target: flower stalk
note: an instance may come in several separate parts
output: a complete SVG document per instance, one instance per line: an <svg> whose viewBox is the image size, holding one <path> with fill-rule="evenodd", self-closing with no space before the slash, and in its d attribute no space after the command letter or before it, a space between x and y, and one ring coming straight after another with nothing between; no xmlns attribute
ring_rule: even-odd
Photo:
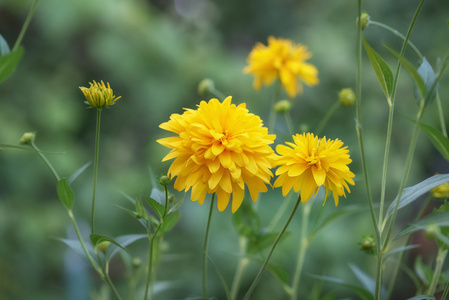
<svg viewBox="0 0 449 300"><path fill-rule="evenodd" d="M208 251L208 247L210 228L211 221L213 213L214 200L215 194L212 194L211 198L211 202L209 212L204 240L203 246L202 257L202 295L204 299L207 299L207 267Z"/></svg>
<svg viewBox="0 0 449 300"><path fill-rule="evenodd" d="M102 108L97 108L96 129L95 145L94 164L93 186L92 196L91 211L91 233L94 233L94 229L95 209L96 191L97 181L98 171L99 149L100 134L101 116Z"/></svg>

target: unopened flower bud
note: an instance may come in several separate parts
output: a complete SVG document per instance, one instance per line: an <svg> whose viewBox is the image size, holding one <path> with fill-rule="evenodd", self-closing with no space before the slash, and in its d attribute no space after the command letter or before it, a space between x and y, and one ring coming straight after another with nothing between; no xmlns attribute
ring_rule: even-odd
<svg viewBox="0 0 449 300"><path fill-rule="evenodd" d="M171 178L170 177L166 175L162 175L159 179L159 183L164 186L169 184L171 182Z"/></svg>
<svg viewBox="0 0 449 300"><path fill-rule="evenodd" d="M426 226L425 231L425 236L429 239L435 239L441 232L441 230L439 226L435 224L430 224Z"/></svg>
<svg viewBox="0 0 449 300"><path fill-rule="evenodd" d="M361 16L361 29L364 30L367 25L368 27L370 20L370 16L366 13L362 13ZM357 18L357 22L356 23L358 28L359 22L359 18Z"/></svg>
<svg viewBox="0 0 449 300"><path fill-rule="evenodd" d="M350 106L354 105L356 99L354 91L350 88L344 88L339 92L338 97L341 104L345 106Z"/></svg>
<svg viewBox="0 0 449 300"><path fill-rule="evenodd" d="M291 101L287 100L282 100L275 103L273 108L276 113L282 114L286 113L290 111L292 106Z"/></svg>
<svg viewBox="0 0 449 300"><path fill-rule="evenodd" d="M132 260L131 265L132 263L132 267L136 269L141 266L142 262L142 260L140 258L136 257L135 256Z"/></svg>
<svg viewBox="0 0 449 300"><path fill-rule="evenodd" d="M360 244L361 246L361 250L369 254L373 254L375 249L376 245L374 238L371 236L364 236Z"/></svg>
<svg viewBox="0 0 449 300"><path fill-rule="evenodd" d="M25 133L24 133L19 142L23 145L29 145L34 141L35 137L35 133L33 132L27 132Z"/></svg>
<svg viewBox="0 0 449 300"><path fill-rule="evenodd" d="M106 253L107 249L110 244L110 242L108 241L105 241L101 242L95 247L101 251L101 252Z"/></svg>
<svg viewBox="0 0 449 300"><path fill-rule="evenodd" d="M210 93L211 93L211 91L215 90L215 86L213 81L210 79L204 79L199 83L198 87L198 91L199 95L204 96Z"/></svg>
<svg viewBox="0 0 449 300"><path fill-rule="evenodd" d="M434 198L441 199L449 198L449 182L446 182L432 189L431 188L431 193Z"/></svg>

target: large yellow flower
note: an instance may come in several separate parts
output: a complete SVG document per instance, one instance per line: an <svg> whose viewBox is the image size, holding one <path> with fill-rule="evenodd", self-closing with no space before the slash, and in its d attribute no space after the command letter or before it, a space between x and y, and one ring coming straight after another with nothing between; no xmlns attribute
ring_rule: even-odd
<svg viewBox="0 0 449 300"><path fill-rule="evenodd" d="M279 78L281 83L291 99L302 92L302 81L309 86L315 85L319 83L318 77L318 71L314 65L304 62L313 56L307 51L307 47L300 44L295 45L292 41L285 39L270 37L268 39L268 47L260 43L256 44L250 53L248 59L248 65L244 69L244 73L250 73L255 77L254 82L254 88L258 91L261 87L262 83L267 86L272 84L275 79Z"/></svg>
<svg viewBox="0 0 449 300"><path fill-rule="evenodd" d="M282 186L282 192L284 196L293 188L295 192L300 191L301 201L306 202L317 193L319 187L324 185L326 188L326 200L329 190L332 191L336 207L338 204L339 196L345 196L345 189L350 192L348 184L355 185L352 179L354 175L350 170L348 166L352 161L348 153L347 147L343 147L343 142L337 139L333 140L324 138L320 139L310 133L293 136L294 143L286 142L288 146L279 144L276 148L276 152L280 155L277 161L278 168L275 174L279 176L275 182L273 187L278 187Z"/></svg>
<svg viewBox="0 0 449 300"><path fill-rule="evenodd" d="M174 186L179 191L183 190L188 191L191 187L191 199L202 204L207 193L216 193L218 201L218 207L221 212L227 207L232 193L232 212L236 211L241 204L244 196L245 183L253 201L257 200L259 192L266 192L270 179L273 175L270 170L274 165L276 155L270 145L275 140L275 135L269 135L260 118L247 110L244 103L237 106L231 103L230 95L222 103L216 99L212 99L208 102L202 101L198 106L197 110L187 109L182 115L172 114L169 121L161 124L160 128L176 133L176 136L159 139L157 142L173 150L162 161L166 161L175 158L169 169L168 174L172 176L177 176Z"/></svg>

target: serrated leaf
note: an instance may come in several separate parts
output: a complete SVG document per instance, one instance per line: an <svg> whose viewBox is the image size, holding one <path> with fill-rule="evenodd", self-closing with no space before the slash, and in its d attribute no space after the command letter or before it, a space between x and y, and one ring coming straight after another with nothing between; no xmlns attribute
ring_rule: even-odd
<svg viewBox="0 0 449 300"><path fill-rule="evenodd" d="M439 130L429 125L423 124L421 123L419 124L421 128L427 135L435 147L446 160L449 161L449 139L442 134Z"/></svg>
<svg viewBox="0 0 449 300"><path fill-rule="evenodd" d="M421 196L429 191L433 188L442 184L449 181L449 174L439 174L428 178L425 180L413 186L404 189L398 206L398 210L408 205L419 198ZM392 202L387 211L387 216L391 215L398 200L396 196L396 199Z"/></svg>
<svg viewBox="0 0 449 300"><path fill-rule="evenodd" d="M449 212L433 212L422 219L412 223L396 235L395 240L396 240L404 236L420 230L425 230L427 226L433 224L442 227L449 227Z"/></svg>
<svg viewBox="0 0 449 300"><path fill-rule="evenodd" d="M0 33L0 56L3 56L10 53L10 49L7 42L6 41Z"/></svg>
<svg viewBox="0 0 449 300"><path fill-rule="evenodd" d="M72 174L67 180L68 183L70 184L76 180L79 176L80 175L89 167L91 163L89 162L84 165Z"/></svg>
<svg viewBox="0 0 449 300"><path fill-rule="evenodd" d="M165 213L165 207L159 203L159 202L154 199L150 197L144 196L145 199L150 207L156 214L159 217L160 221L163 217Z"/></svg>
<svg viewBox="0 0 449 300"><path fill-rule="evenodd" d="M408 60L403 57L401 57L399 53L398 53L387 45L384 45L401 63L407 71L414 81L417 87L419 94L420 99L425 99L426 93L426 85L414 66Z"/></svg>
<svg viewBox="0 0 449 300"><path fill-rule="evenodd" d="M23 47L19 47L18 49L14 50L14 51L2 56L0 56L0 83L7 79L15 70L22 57L24 52Z"/></svg>
<svg viewBox="0 0 449 300"><path fill-rule="evenodd" d="M435 98L436 92L438 89L438 85L437 83L433 89L434 84L436 79L436 75L433 69L425 57L424 57L422 62L420 66L418 67L417 71L423 80L426 88L426 93L425 97L426 101L430 102L431 101ZM432 95L428 95L431 91L433 87Z"/></svg>
<svg viewBox="0 0 449 300"><path fill-rule="evenodd" d="M73 191L68 183L66 178L61 178L57 184L57 193L60 200L67 210L71 210L73 206L74 202L74 195Z"/></svg>
<svg viewBox="0 0 449 300"><path fill-rule="evenodd" d="M371 62L374 71L384 93L387 99L391 99L392 90L393 86L393 76L392 72L385 61L375 52L365 39L363 39L363 43L367 54Z"/></svg>
<svg viewBox="0 0 449 300"><path fill-rule="evenodd" d="M370 292L363 288L344 281L338 278L330 277L327 276L311 275L311 277L324 281L338 284L350 289L356 293L364 300L374 300L374 297Z"/></svg>
<svg viewBox="0 0 449 300"><path fill-rule="evenodd" d="M161 226L161 232L164 234L168 232L177 224L180 219L181 216L179 211L178 211L174 213L166 216Z"/></svg>

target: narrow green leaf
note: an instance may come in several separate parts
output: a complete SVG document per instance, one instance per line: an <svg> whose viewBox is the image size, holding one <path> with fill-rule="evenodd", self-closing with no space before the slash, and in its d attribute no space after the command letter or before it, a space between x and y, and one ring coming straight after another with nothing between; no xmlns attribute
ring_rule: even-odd
<svg viewBox="0 0 449 300"><path fill-rule="evenodd" d="M139 217L137 213L134 211L123 207L118 205L114 205L118 208L123 210L129 214L133 217L137 219L141 225L145 228L147 228L147 224L146 220L142 218L137 218Z"/></svg>
<svg viewBox="0 0 449 300"><path fill-rule="evenodd" d="M288 285L289 283L289 274L286 269L281 266L270 263L267 266L267 270L273 274L283 285Z"/></svg>
<svg viewBox="0 0 449 300"><path fill-rule="evenodd" d="M60 200L66 208L67 210L71 210L73 206L74 202L74 193L70 186L67 182L67 178L61 178L57 184L57 193Z"/></svg>
<svg viewBox="0 0 449 300"><path fill-rule="evenodd" d="M127 252L129 251L113 239L109 237L98 234L91 234L90 237L91 241L95 248L101 243L107 241L105 242L109 242L119 247Z"/></svg>
<svg viewBox="0 0 449 300"><path fill-rule="evenodd" d="M89 162L84 165L72 174L67 180L68 183L70 184L75 181L78 177L80 175L89 167L91 163Z"/></svg>
<svg viewBox="0 0 449 300"><path fill-rule="evenodd" d="M384 258L386 258L398 253L404 252L409 250L418 248L421 246L419 245L409 245L401 247L400 247L387 252L384 256Z"/></svg>
<svg viewBox="0 0 449 300"><path fill-rule="evenodd" d="M375 52L365 39L363 39L363 43L367 54L371 62L374 71L380 84L383 91L387 99L391 99L392 90L393 86L393 76L392 72L385 61Z"/></svg>
<svg viewBox="0 0 449 300"><path fill-rule="evenodd" d="M364 287L367 290L374 296L376 284L375 280L364 272L357 266L353 264L350 264L349 266L351 270L357 278L359 281Z"/></svg>
<svg viewBox="0 0 449 300"><path fill-rule="evenodd" d="M405 58L400 56L401 55L388 46L384 45L401 63L407 71L414 81L418 89L420 99L424 99L426 95L426 85L414 66L406 59Z"/></svg>
<svg viewBox="0 0 449 300"><path fill-rule="evenodd" d="M423 300L432 299L436 300L436 298L434 296L430 295L417 295L419 296L415 296L407 299L408 300L418 300L425 299Z"/></svg>
<svg viewBox="0 0 449 300"><path fill-rule="evenodd" d="M146 234L132 234L128 235L125 235L116 237L115 240L121 246L111 245L108 247L105 256L107 261L111 260L120 250L121 249L125 249L122 247L126 247L137 241L148 237Z"/></svg>
<svg viewBox="0 0 449 300"><path fill-rule="evenodd" d="M64 243L82 258L86 263L90 265L91 264L82 247L79 241L80 240L72 240L60 238L56 239ZM93 247L89 244L86 244L86 249L93 257L94 253ZM94 262L96 265L95 261Z"/></svg>
<svg viewBox="0 0 449 300"><path fill-rule="evenodd" d="M331 277L327 276L311 275L311 277L324 281L338 284L350 289L355 292L364 300L374 300L374 297L370 292L363 288L352 284L353 283L348 283L338 278Z"/></svg>
<svg viewBox="0 0 449 300"><path fill-rule="evenodd" d="M0 56L3 56L10 53L10 49L7 42L6 41L0 33Z"/></svg>
<svg viewBox="0 0 449 300"><path fill-rule="evenodd" d="M180 208L184 201L184 198L185 194L183 193L182 192L181 196L174 198L173 201L169 202L168 214L171 214L175 212Z"/></svg>
<svg viewBox="0 0 449 300"><path fill-rule="evenodd" d="M8 149L19 150L32 151L36 151L28 146L17 145L7 144L0 144L0 150L4 150Z"/></svg>
<svg viewBox="0 0 449 300"><path fill-rule="evenodd" d="M448 161L449 161L449 139L442 134L439 130L429 125L428 125L421 123L419 124L421 128L424 132L425 132L432 143L444 158Z"/></svg>
<svg viewBox="0 0 449 300"><path fill-rule="evenodd" d="M135 206L137 217L138 218L142 218L146 220L148 219L148 216L145 208L140 197L135 200Z"/></svg>
<svg viewBox="0 0 449 300"><path fill-rule="evenodd" d="M434 99L436 95L436 91L438 90L438 84L433 88L434 83L435 84L436 79L436 75L433 69L425 57L424 56L423 61L417 70L418 74L420 75L424 82L426 89L426 93L425 97L426 101L430 102ZM432 92L431 96L429 93Z"/></svg>
<svg viewBox="0 0 449 300"><path fill-rule="evenodd" d="M427 226L433 224L442 227L449 227L449 212L433 212L422 219L412 223L396 235L395 240L396 240L404 236L420 230L425 230Z"/></svg>
<svg viewBox="0 0 449 300"><path fill-rule="evenodd" d="M24 52L23 47L19 47L18 49L5 55L1 56L0 57L0 83L2 82L10 76L15 70L22 57Z"/></svg>
<svg viewBox="0 0 449 300"><path fill-rule="evenodd" d="M165 207L159 203L159 202L152 198L145 196L144 197L150 207L156 214L159 217L160 221L163 217L165 212Z"/></svg>
<svg viewBox="0 0 449 300"><path fill-rule="evenodd" d="M398 206L398 210L408 205L419 198L422 195L429 191L433 188L442 184L449 181L449 174L439 174L428 178L425 180L413 186L404 189ZM397 201L398 201L397 196L396 199L392 202L387 211L387 216L392 214Z"/></svg>
<svg viewBox="0 0 449 300"><path fill-rule="evenodd" d="M229 287L224 277L212 259L209 258L209 261L212 265L220 280L222 284L225 291L227 300L232 300ZM210 299L208 298L207 298L208 300Z"/></svg>
<svg viewBox="0 0 449 300"><path fill-rule="evenodd" d="M174 213L166 216L161 226L161 232L164 234L168 232L177 224L180 219L180 212L178 211Z"/></svg>

